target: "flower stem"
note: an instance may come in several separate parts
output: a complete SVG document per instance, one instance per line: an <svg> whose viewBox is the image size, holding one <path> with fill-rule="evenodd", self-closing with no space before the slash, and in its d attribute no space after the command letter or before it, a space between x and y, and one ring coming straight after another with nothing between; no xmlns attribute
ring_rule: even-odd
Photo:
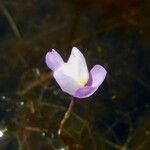
<svg viewBox="0 0 150 150"><path fill-rule="evenodd" d="M72 96L71 101L67 110L64 115L63 119L61 120L60 125L58 132L58 135L60 135L64 126L64 125L70 116L73 109L74 104L74 100Z"/></svg>

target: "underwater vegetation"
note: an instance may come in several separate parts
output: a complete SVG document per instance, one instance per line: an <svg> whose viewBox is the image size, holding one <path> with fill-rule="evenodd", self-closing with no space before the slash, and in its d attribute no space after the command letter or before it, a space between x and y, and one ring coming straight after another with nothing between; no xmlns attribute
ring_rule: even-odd
<svg viewBox="0 0 150 150"><path fill-rule="evenodd" d="M121 0L46 0L42 1L38 0L12 0L0 0L0 150L149 150L150 144L150 80L149 81L150 71L149 52L150 46L149 42L150 36L149 21L150 13L149 7L150 3L148 0L131 0L129 1ZM77 47L80 51L75 48L75 54L83 54L86 59L86 64L82 58L82 65L69 63L69 66L60 69L58 74L64 72L70 75L75 81L76 89L81 89L87 86L88 74L95 64L101 64L103 68L102 78L93 94L83 96L82 93L74 95L74 89L64 88L54 75L52 71L45 64L45 57L48 52L55 48L65 63L68 60L72 47ZM72 99L70 95L76 97L69 113L69 117L62 123L65 114ZM61 134L57 134L59 129L61 129ZM74 83L70 81L70 86ZM75 68L80 71L76 72ZM107 75L105 73L106 69Z"/></svg>

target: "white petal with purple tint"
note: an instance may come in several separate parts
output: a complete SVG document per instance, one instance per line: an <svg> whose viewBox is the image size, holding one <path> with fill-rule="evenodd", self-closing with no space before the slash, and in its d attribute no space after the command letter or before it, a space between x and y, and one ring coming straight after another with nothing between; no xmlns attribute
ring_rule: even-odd
<svg viewBox="0 0 150 150"><path fill-rule="evenodd" d="M100 86L104 80L106 76L107 72L105 69L106 68L104 68L100 65L96 65L91 69L90 73L92 78L92 85L93 87Z"/></svg>
<svg viewBox="0 0 150 150"><path fill-rule="evenodd" d="M76 91L74 96L80 98L85 98L91 96L98 88L102 83L104 80L106 76L106 72L107 73L105 69L101 66L100 65L96 65L91 69L90 73L91 77L90 81L91 80L89 83L91 84L89 85L88 85L79 89Z"/></svg>
<svg viewBox="0 0 150 150"><path fill-rule="evenodd" d="M62 58L59 54L59 52L58 54L55 50L51 50L53 51L47 53L45 59L45 61L48 67L53 71L57 70L64 62Z"/></svg>
<svg viewBox="0 0 150 150"><path fill-rule="evenodd" d="M68 75L75 79L78 82L82 85L85 85L88 80L89 76L89 75L86 62L84 57L82 53L75 47L74 48L73 46L72 51L67 63L70 67L70 69L68 71Z"/></svg>
<svg viewBox="0 0 150 150"><path fill-rule="evenodd" d="M97 87L88 86L84 86L86 87L83 87L79 89L74 93L74 97L81 98L85 98L91 96L97 89Z"/></svg>
<svg viewBox="0 0 150 150"><path fill-rule="evenodd" d="M62 65L59 69L54 72L54 77L57 82L63 91L73 96L73 95L75 92L77 90L82 87L75 79L74 75L76 75L75 71L73 75L72 67L70 66L66 63Z"/></svg>

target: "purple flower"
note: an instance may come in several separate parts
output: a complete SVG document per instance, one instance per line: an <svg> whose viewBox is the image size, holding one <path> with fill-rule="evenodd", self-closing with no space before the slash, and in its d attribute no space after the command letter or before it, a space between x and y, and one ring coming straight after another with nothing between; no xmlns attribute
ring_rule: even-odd
<svg viewBox="0 0 150 150"><path fill-rule="evenodd" d="M61 56L54 50L51 51L46 54L46 63L49 68L53 71L53 75L55 79L59 85L62 90L67 93L74 97L81 98L85 98L91 96L98 88L101 85L105 78L107 73L105 69L100 65L96 65L92 68L90 72L88 72L87 64L83 55L76 47L73 47L72 50L71 54L67 62L64 62Z"/></svg>

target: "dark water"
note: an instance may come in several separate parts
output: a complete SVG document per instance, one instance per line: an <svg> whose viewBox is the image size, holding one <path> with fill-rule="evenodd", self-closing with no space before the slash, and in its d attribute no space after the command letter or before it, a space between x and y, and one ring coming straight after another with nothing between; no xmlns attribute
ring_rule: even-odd
<svg viewBox="0 0 150 150"><path fill-rule="evenodd" d="M100 0L46 0L42 1L38 0L1 0L0 3L0 132L1 135L0 140L0 150L149 150L150 144L150 107L149 99L150 97L150 82L149 78L150 74L149 51L150 32L149 27L150 19L150 13L149 9L150 3L148 0ZM73 112L65 124L61 137L57 133L60 122L70 102L70 97L66 94L62 92L52 76L50 71L46 66L44 61L46 52L53 48L59 51L66 61L69 56L73 46L77 47L82 51L86 58L89 68L96 64L102 64L108 71L107 78L95 94L88 98L82 101L76 101Z"/></svg>

